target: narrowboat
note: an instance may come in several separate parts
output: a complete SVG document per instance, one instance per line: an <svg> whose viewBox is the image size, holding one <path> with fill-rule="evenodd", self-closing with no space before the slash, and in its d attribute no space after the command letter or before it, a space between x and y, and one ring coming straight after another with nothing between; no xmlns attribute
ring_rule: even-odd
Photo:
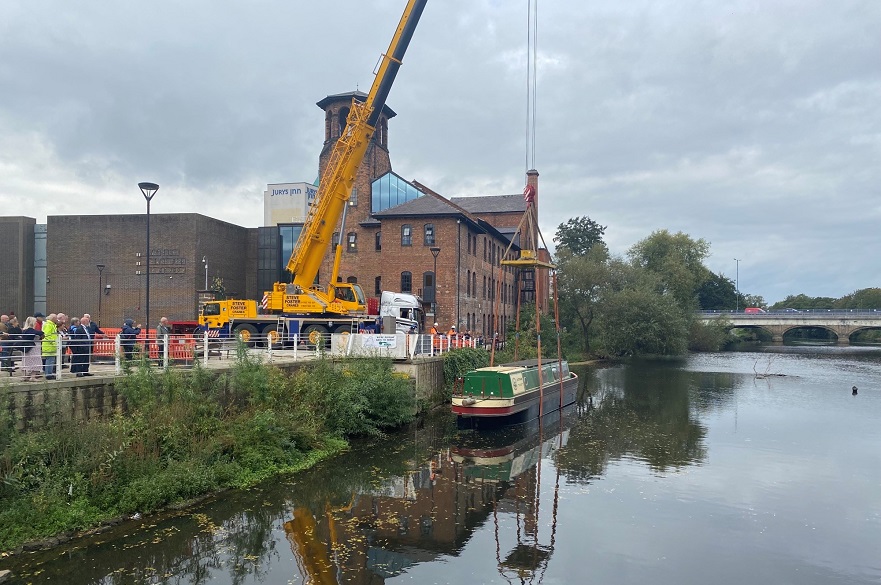
<svg viewBox="0 0 881 585"><path fill-rule="evenodd" d="M525 360L507 364L476 369L467 373L461 386L454 390L451 408L460 422L493 421L498 424L512 424L528 421L557 410L576 401L578 388L578 376L569 370L568 362L551 361L543 362L539 371L538 360Z"/></svg>

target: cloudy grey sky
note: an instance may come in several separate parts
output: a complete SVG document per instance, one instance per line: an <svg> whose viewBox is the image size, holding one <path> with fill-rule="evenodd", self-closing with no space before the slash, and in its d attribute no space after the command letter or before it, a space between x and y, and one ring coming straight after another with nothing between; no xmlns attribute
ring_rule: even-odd
<svg viewBox="0 0 881 585"><path fill-rule="evenodd" d="M535 165L541 174L541 225L547 239L569 217L586 215L604 225L611 250L620 254L656 229L682 231L712 243L708 267L733 279L738 257L740 289L774 302L790 294L837 296L881 283L881 4L878 0L649 0L539 1L539 66ZM146 205L135 184L146 179L162 185L151 207L154 212L197 212L252 227L262 222L262 193L267 183L315 180L324 116L314 103L328 94L369 87L378 55L386 49L405 0L338 0L334 2L195 0L176 2L3 0L0 4L0 202L3 214L44 218L54 214L142 213ZM426 184L446 196L518 193L524 184L525 148L527 0L430 0L388 103L399 114L390 124L390 148L395 172Z"/></svg>

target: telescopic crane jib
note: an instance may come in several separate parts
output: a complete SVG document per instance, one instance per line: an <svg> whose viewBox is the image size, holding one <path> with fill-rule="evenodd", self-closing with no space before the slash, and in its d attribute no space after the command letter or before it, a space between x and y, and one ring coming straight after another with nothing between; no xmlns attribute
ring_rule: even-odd
<svg viewBox="0 0 881 585"><path fill-rule="evenodd" d="M409 0L388 50L381 58L379 67L367 98L362 102L353 99L346 126L334 148L320 180L319 188L294 251L286 267L293 275L293 283L276 283L268 296L267 311L296 311L363 312L365 308L365 296L357 284L335 282L335 277L328 283L326 292L315 286L315 279L328 246L346 207L356 176L395 78L427 0ZM338 274L340 254L338 249L335 255L333 275Z"/></svg>
<svg viewBox="0 0 881 585"><path fill-rule="evenodd" d="M303 334L310 338L330 332L358 331L358 321L366 316L366 297L359 284L336 282L341 259L342 242L337 244L330 281L324 288L315 283L326 250L341 219L345 221L344 214L358 170L363 160L383 108L427 0L409 0L387 51L381 58L369 93L364 101L353 100L345 129L334 146L320 181L319 188L287 267L293 276L292 283L276 282L271 291L266 291L259 306L254 300L226 299L205 303L200 313L200 326L206 327L209 335L226 336L234 334L245 341L254 335L266 336L273 344L283 335ZM407 312L411 317L421 311L419 300L411 295Z"/></svg>

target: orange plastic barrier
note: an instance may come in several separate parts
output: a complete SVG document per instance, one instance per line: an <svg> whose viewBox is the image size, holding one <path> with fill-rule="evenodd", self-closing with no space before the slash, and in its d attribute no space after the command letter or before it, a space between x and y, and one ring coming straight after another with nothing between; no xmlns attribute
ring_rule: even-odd
<svg viewBox="0 0 881 585"><path fill-rule="evenodd" d="M169 335L169 360L183 360L192 361L194 357L196 344L202 339L196 339L192 334L183 334L179 335ZM93 343L93 356L97 357L114 358L116 349L115 341L122 328L102 328L105 336L97 335ZM137 339L137 345L143 348L145 344L146 336L150 334L149 351L150 359L160 359L159 347L154 336L156 330L143 330Z"/></svg>

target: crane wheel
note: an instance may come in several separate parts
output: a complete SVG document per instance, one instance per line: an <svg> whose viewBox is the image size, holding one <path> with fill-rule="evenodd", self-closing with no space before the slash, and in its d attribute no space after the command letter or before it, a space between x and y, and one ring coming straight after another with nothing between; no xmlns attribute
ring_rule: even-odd
<svg viewBox="0 0 881 585"><path fill-rule="evenodd" d="M274 346L280 343L282 339L282 335L276 327L271 327L263 331L267 339L267 345Z"/></svg>
<svg viewBox="0 0 881 585"><path fill-rule="evenodd" d="M257 332L256 328L249 324L242 324L234 327L234 334L239 340L248 345L250 345L252 338L256 336Z"/></svg>
<svg viewBox="0 0 881 585"><path fill-rule="evenodd" d="M323 336L328 333L328 330L324 327L320 325L310 325L303 330L303 335L308 341L310 345L317 347L323 343Z"/></svg>

